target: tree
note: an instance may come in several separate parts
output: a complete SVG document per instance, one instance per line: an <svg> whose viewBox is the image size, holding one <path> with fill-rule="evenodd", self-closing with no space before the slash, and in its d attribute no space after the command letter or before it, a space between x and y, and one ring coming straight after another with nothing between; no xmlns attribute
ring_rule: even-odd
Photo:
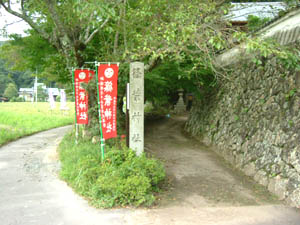
<svg viewBox="0 0 300 225"><path fill-rule="evenodd" d="M11 78L3 74L0 74L0 82L1 80L0 85L0 96L3 96L5 90L9 83L12 83L13 81Z"/></svg>
<svg viewBox="0 0 300 225"><path fill-rule="evenodd" d="M224 75L214 66L214 59L220 52L234 46L245 39L246 35L241 32L237 32L224 17L228 12L230 5L228 1L220 0L139 0L91 0L87 1L75 0L47 0L43 1L35 0L18 0L20 11L15 8L16 4L11 4L11 0L0 0L0 5L8 12L24 20L34 29L27 33L31 36L18 40L17 36L12 44L19 42L16 48L6 48L13 50L13 54L27 58L31 68L37 67L38 62L40 67L39 73L57 80L71 83L70 71L72 67L79 67L84 66L86 61L117 61L125 63L135 60L146 62L146 72L150 72L158 66L166 62L186 63L190 64L182 74L188 79L194 74L198 77L206 74L196 71L207 71L211 75ZM120 80L125 83L128 75L128 63L120 71ZM261 40L255 40L250 48L255 50L261 46ZM29 53L32 49L34 53L39 53L38 58ZM42 46L48 54L44 54L39 51ZM153 74L152 79L158 79ZM267 53L272 54L272 50ZM23 48L24 45L29 47Z"/></svg>
<svg viewBox="0 0 300 225"><path fill-rule="evenodd" d="M33 80L31 74L32 73L29 73L28 69L24 72L20 72L20 70L15 68L11 68L13 67L9 66L18 61L15 54L10 54L10 52L6 52L1 49L5 47L6 47L7 43L2 47L0 47L0 57L5 59L4 60L0 59L0 81L1 79L0 88L0 95L2 95L8 83L15 83L18 88L23 87L28 87L32 86ZM3 57L1 56L3 53Z"/></svg>
<svg viewBox="0 0 300 225"><path fill-rule="evenodd" d="M82 67L85 59L84 52L90 42L99 31L105 30L105 26L109 21L114 20L116 7L121 2L116 0L93 0L89 1L71 0L66 1L48 0L43 1L33 0L24 1L24 0L17 1L20 5L12 4L12 0L0 0L0 5L8 12L22 19L30 25L32 29L57 50L65 58L67 67L77 66ZM19 6L20 11L16 10Z"/></svg>
<svg viewBox="0 0 300 225"><path fill-rule="evenodd" d="M0 0L0 6L10 13L26 21L38 36L47 41L60 55L49 61L54 63L46 68L52 68L57 66L57 62L64 64L64 68L70 68L74 66L83 66L85 61L92 60L123 61L127 62L133 60L145 61L148 65L146 69L150 70L165 59L178 62L189 60L195 65L190 69L196 70L201 69L212 69L217 74L213 63L215 56L222 50L233 47L244 35L236 31L224 17L229 12L230 2L222 0L139 0L91 0L87 1L75 0L47 0L43 1L35 0L19 0L19 12L16 4L12 4L10 0Z"/></svg>
<svg viewBox="0 0 300 225"><path fill-rule="evenodd" d="M44 90L40 84L37 88L37 91L38 101L42 101L43 102L47 100L45 99L49 96L48 95L45 89Z"/></svg>
<svg viewBox="0 0 300 225"><path fill-rule="evenodd" d="M32 86L33 78L34 75L37 75L41 78L46 78L50 82L52 81L64 83L69 81L69 72L61 56L56 49L51 46L47 41L42 38L32 29L29 36L23 38L16 35L12 35L13 40L9 41L0 48L0 57L6 61L6 66L15 71L23 71L22 75L19 76L18 79L21 83L27 87ZM14 81L18 84L20 82Z"/></svg>
<svg viewBox="0 0 300 225"><path fill-rule="evenodd" d="M202 62L202 66L211 66L209 62L205 64L203 60L211 59L215 52L227 46L228 34L232 30L221 16L228 11L228 4L221 0L214 1L208 0L185 0L181 1L169 0L154 1L150 0L135 1L131 0L101 0L81 1L77 0L61 1L52 0L40 1L34 0L20 1L20 12L13 8L10 0L0 0L0 4L5 10L27 22L35 31L39 35L46 40L62 55L67 67L76 66L82 67L89 56L90 50L89 46L93 45L93 41L98 40L97 45L107 49L106 53L96 55L101 58L104 56L109 59L118 58L117 53L125 58L144 60L150 59L150 67L158 60L169 56L178 61L189 55L195 61ZM39 14L39 19L33 16Z"/></svg>
<svg viewBox="0 0 300 225"><path fill-rule="evenodd" d="M9 83L7 87L4 92L4 96L10 99L14 97L17 97L18 95L18 91L15 84L13 83Z"/></svg>

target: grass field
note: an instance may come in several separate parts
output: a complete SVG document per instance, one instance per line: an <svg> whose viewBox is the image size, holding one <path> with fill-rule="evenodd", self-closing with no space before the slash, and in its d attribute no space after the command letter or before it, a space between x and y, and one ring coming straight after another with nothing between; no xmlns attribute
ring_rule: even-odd
<svg viewBox="0 0 300 225"><path fill-rule="evenodd" d="M50 112L50 106L48 102L41 102L37 103L25 102L12 103L8 102L9 103L0 103L0 146L8 142L30 134L49 129L74 123L74 103L68 103L69 111L64 114L60 111L59 107L59 103L56 104L56 108Z"/></svg>

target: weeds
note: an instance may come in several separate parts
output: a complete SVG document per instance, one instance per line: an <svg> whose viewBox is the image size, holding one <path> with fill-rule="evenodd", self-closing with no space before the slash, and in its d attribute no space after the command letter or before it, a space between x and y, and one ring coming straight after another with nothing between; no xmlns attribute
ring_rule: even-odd
<svg viewBox="0 0 300 225"><path fill-rule="evenodd" d="M71 109L75 108L70 104L70 111L67 115L63 115L58 108L52 111L49 110L49 103L36 103L23 102L19 103L0 103L0 146L10 141L15 140L23 136L29 135L40 131L73 123L74 121L74 110Z"/></svg>
<svg viewBox="0 0 300 225"><path fill-rule="evenodd" d="M106 147L105 152L105 160L101 163L100 147L85 140L81 140L78 145L74 145L74 134L69 134L64 139L60 145L59 149L60 159L62 163L62 168L60 174L61 178L65 180L74 190L89 200L91 204L97 207L109 208L117 206L122 206L131 205L129 206L151 205L155 200L154 193L159 191L159 185L165 178L165 171L163 165L157 160L152 158L148 158L144 155L137 157L133 151L123 146L122 149L112 148Z"/></svg>

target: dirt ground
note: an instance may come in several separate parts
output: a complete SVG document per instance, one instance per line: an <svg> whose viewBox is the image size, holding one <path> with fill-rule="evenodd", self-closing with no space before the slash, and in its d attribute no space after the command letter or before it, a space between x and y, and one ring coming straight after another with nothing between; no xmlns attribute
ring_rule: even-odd
<svg viewBox="0 0 300 225"><path fill-rule="evenodd" d="M177 224L179 225L214 224L234 225L259 224L300 224L300 215L294 210L284 206L276 197L268 192L264 187L257 184L249 177L245 176L230 165L206 146L185 134L183 129L187 116L171 116L171 118L165 118L155 121L151 121L146 124L145 139L145 148L147 152L162 160L165 164L168 178L168 183L165 191L159 195L160 200L156 206L150 210L138 211L128 219L129 224L143 225L158 224L170 225Z"/></svg>
<svg viewBox="0 0 300 225"><path fill-rule="evenodd" d="M275 196L271 195L265 188L257 184L249 177L244 176L212 151L208 147L184 133L184 126L187 116L177 116L163 119L147 124L145 146L146 152L150 153L164 162L167 172L169 183L168 191L161 196L162 200L159 205L163 206L177 204L197 207L206 206L244 206L251 205L274 204L280 203Z"/></svg>
<svg viewBox="0 0 300 225"><path fill-rule="evenodd" d="M65 133L69 131L70 127L59 128L36 134L10 143L0 148L0 225L7 225L300 225L300 211L288 207L271 195L263 188L257 185L249 178L242 175L233 169L209 149L200 143L184 134L182 130L186 117L173 117L147 123L145 144L145 148L148 153L160 158L164 161L169 179L166 185L165 191L160 194L158 204L151 208L130 208L106 210L98 209L89 206L86 200L77 195L65 182L59 180L57 173L60 167L57 158L56 148Z"/></svg>

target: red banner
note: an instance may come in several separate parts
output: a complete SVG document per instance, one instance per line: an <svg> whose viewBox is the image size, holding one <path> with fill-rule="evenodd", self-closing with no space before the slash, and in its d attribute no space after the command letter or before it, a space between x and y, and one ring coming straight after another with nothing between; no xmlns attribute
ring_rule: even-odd
<svg viewBox="0 0 300 225"><path fill-rule="evenodd" d="M81 87L81 83L87 83L91 80L94 75L94 71L86 69L76 69L74 73L75 96L75 100L76 114L77 124L88 124L88 95L87 91L83 88Z"/></svg>
<svg viewBox="0 0 300 225"><path fill-rule="evenodd" d="M117 88L118 72L119 68L117 64L101 64L98 68L98 82L99 100L100 104L101 120L103 137L106 141L106 139L112 138L117 136L117 124L116 119L117 115L116 111L117 103Z"/></svg>

